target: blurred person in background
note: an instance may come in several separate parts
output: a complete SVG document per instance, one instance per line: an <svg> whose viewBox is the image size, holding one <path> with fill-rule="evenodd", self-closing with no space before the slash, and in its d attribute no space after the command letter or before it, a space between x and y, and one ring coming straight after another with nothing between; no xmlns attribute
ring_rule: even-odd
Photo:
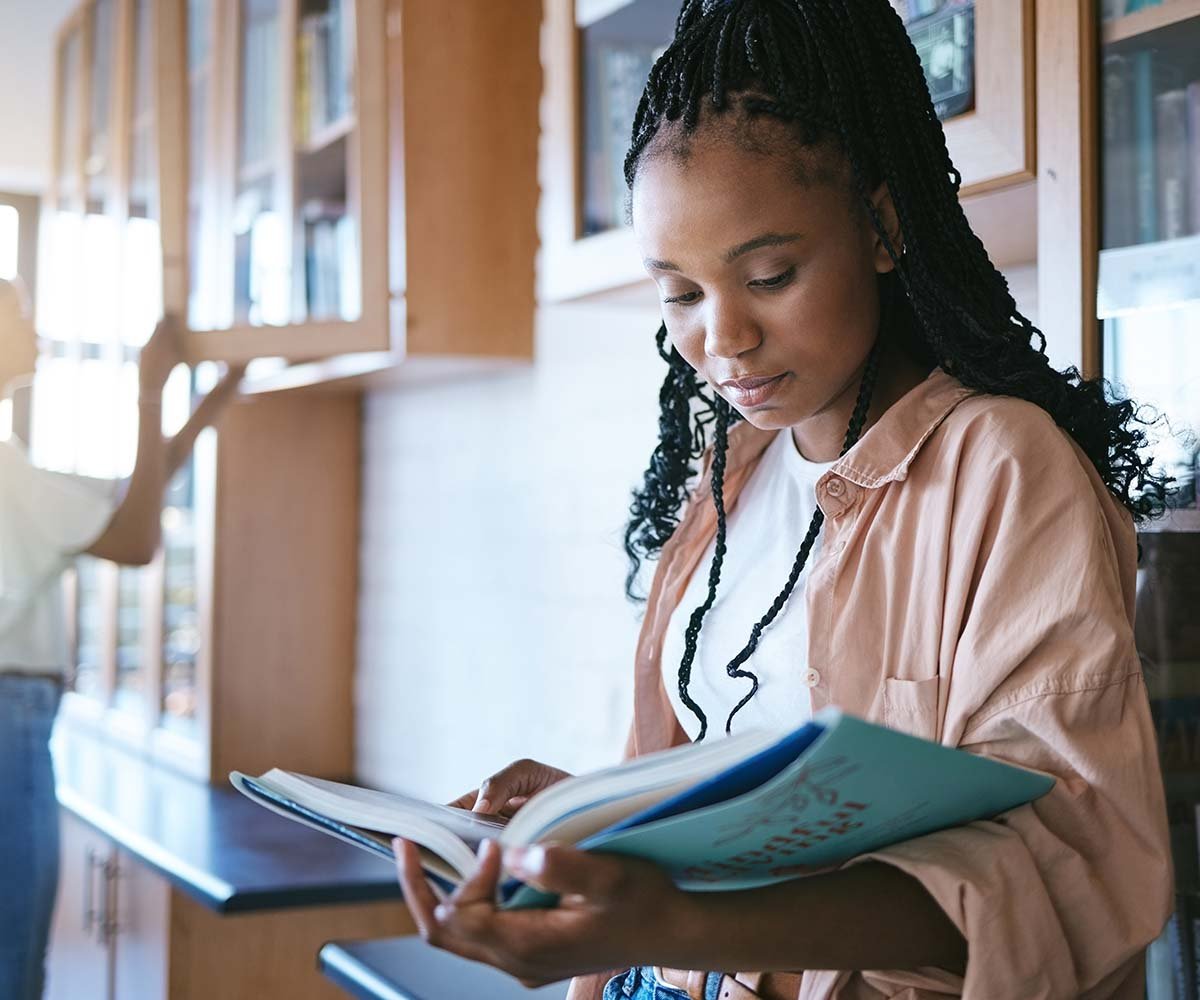
<svg viewBox="0 0 1200 1000"><path fill-rule="evenodd" d="M129 565L145 565L153 559L160 542L160 510L166 486L187 457L200 431L213 422L236 393L244 368L232 368L199 404L183 428L170 439L162 435L162 393L169 374L183 361L179 323L169 316L160 322L141 353L139 364L138 437L135 464L129 479L110 481L48 471L32 465L20 438L11 432L0 438L0 815L0 922L0 996L10 1000L35 1000L42 995L46 949L58 878L59 856L58 815L49 737L69 664L60 576L81 553ZM0 400L31 384L39 348L21 285L0 279Z"/></svg>

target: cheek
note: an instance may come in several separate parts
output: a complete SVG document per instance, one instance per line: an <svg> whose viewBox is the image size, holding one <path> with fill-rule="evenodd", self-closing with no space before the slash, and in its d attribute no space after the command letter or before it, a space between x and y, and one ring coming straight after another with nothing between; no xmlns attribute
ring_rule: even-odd
<svg viewBox="0 0 1200 1000"><path fill-rule="evenodd" d="M705 359L704 344L705 333L702 322L686 316L682 318L677 316L667 323L668 342L694 369L701 370Z"/></svg>

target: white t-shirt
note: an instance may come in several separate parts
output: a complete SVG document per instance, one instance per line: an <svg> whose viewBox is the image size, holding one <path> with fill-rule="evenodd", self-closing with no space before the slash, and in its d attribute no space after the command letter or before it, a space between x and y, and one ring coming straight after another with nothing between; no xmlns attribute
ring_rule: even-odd
<svg viewBox="0 0 1200 1000"><path fill-rule="evenodd" d="M10 440L0 440L0 670L61 672L69 666L60 578L74 555L88 548L106 528L116 508L117 482L56 473L32 466L20 446Z"/></svg>
<svg viewBox="0 0 1200 1000"><path fill-rule="evenodd" d="M816 508L815 482L835 463L808 462L797 450L790 428L784 428L769 445L727 519L726 553L714 603L703 620L688 688L689 696L706 713L709 738L723 736L730 711L752 688L749 678L729 678L725 667L747 644L753 627L765 615L784 586ZM820 548L820 534L784 607L763 632L756 650L740 668L758 675L758 693L734 716L732 732L759 727L791 730L811 717L811 700L804 679L807 668L807 626L804 593L809 571ZM694 572L679 606L674 611L665 637L662 660L663 678L678 719L691 739L699 734L700 722L679 696L678 671L684 653L684 634L693 612L705 601L715 544L714 538Z"/></svg>

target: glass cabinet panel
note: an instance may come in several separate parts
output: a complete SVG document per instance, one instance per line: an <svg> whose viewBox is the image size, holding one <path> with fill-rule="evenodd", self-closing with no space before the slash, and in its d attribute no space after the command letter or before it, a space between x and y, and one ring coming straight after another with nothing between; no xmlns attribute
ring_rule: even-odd
<svg viewBox="0 0 1200 1000"><path fill-rule="evenodd" d="M157 199L157 177L154 87L155 79L153 71L154 49L153 0L134 0L134 40L129 192L128 215L132 218L147 218L154 214L154 204Z"/></svg>
<svg viewBox="0 0 1200 1000"><path fill-rule="evenodd" d="M234 321L238 323L283 325L290 320L290 222L281 143L286 105L283 87L282 46L282 0L244 0L240 5L239 46L239 85L235 198L233 207L234 263Z"/></svg>
<svg viewBox="0 0 1200 1000"><path fill-rule="evenodd" d="M212 38L215 7L213 0L188 0L186 27L187 34L189 143L187 188L189 277L188 324L191 329L210 329L216 324L213 308L214 291L209 249L211 242L213 187L215 180L210 174L209 161L215 86Z"/></svg>
<svg viewBox="0 0 1200 1000"><path fill-rule="evenodd" d="M624 226L626 191L623 168L637 106L650 68L671 41L679 8L678 0L634 0L623 5L601 4L600 17L580 27L579 42L583 119L580 125L583 145L581 160L582 199L579 235L586 236Z"/></svg>
<svg viewBox="0 0 1200 1000"><path fill-rule="evenodd" d="M83 43L81 30L75 29L65 37L60 51L58 74L59 105L57 119L56 145L58 152L56 171L58 200L61 204L79 193L79 172L81 164L79 141Z"/></svg>
<svg viewBox="0 0 1200 1000"><path fill-rule="evenodd" d="M95 0L91 8L91 28L90 77L87 139L84 169L88 212L102 212L111 193L113 129L112 105L113 101L115 20L116 0Z"/></svg>
<svg viewBox="0 0 1200 1000"><path fill-rule="evenodd" d="M197 663L201 640L198 595L195 483L196 459L191 455L171 481L166 492L162 514L163 573L162 664L162 691L159 709L161 724L170 729L186 733L194 732L197 725L198 684ZM174 434L186 422L196 388L194 371L182 366L173 373L164 393L164 434Z"/></svg>
<svg viewBox="0 0 1200 1000"><path fill-rule="evenodd" d="M940 120L945 121L971 111L975 105L975 0L891 0L904 21L908 32L920 58L936 114Z"/></svg>
<svg viewBox="0 0 1200 1000"><path fill-rule="evenodd" d="M1136 635L1155 724L1166 790L1176 881L1176 913L1147 956L1149 1000L1180 1000L1197 997L1200 936L1200 866L1198 862L1197 809L1200 805L1200 636L1195 609L1200 605L1200 505L1197 501L1197 474L1200 463L1200 223L1200 9L1193 3L1101 0L1100 96L1101 130L1099 154L1101 201L1098 295L1103 375L1162 420L1148 431L1156 462L1176 480L1169 516L1140 533Z"/></svg>
<svg viewBox="0 0 1200 1000"><path fill-rule="evenodd" d="M304 276L297 289L297 315L316 320L335 319L356 320L362 312L358 236L350 206L353 193L352 147L355 124L353 69L355 64L353 6L350 0L304 0L297 26L295 95L295 146L297 218L295 272Z"/></svg>

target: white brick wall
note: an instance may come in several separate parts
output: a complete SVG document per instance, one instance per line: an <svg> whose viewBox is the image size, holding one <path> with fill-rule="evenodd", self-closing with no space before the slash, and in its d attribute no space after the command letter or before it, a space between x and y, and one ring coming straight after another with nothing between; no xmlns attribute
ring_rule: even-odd
<svg viewBox="0 0 1200 1000"><path fill-rule="evenodd" d="M537 364L527 371L371 394L366 403L357 693L357 770L364 782L440 798L455 796L510 759L528 755L571 770L595 768L618 758L629 721L633 649L641 610L623 597L625 559L620 538L630 494L656 441L657 391L664 369L652 345L658 319L656 309L575 305L546 308L538 318Z"/></svg>
<svg viewBox="0 0 1200 1000"><path fill-rule="evenodd" d="M639 478L657 437L657 393L664 369L652 346L659 315L654 308L578 304L544 308L539 315L536 365L527 371L371 394L366 404L357 694L357 771L364 782L442 799L455 796L507 761L526 755L575 771L601 766L618 758L629 720L633 653L640 611L623 598L625 560L620 539L631 488ZM1036 274L1030 267L1008 273L1015 296L1036 322ZM1070 363L1070 345L1051 344L1055 364Z"/></svg>

